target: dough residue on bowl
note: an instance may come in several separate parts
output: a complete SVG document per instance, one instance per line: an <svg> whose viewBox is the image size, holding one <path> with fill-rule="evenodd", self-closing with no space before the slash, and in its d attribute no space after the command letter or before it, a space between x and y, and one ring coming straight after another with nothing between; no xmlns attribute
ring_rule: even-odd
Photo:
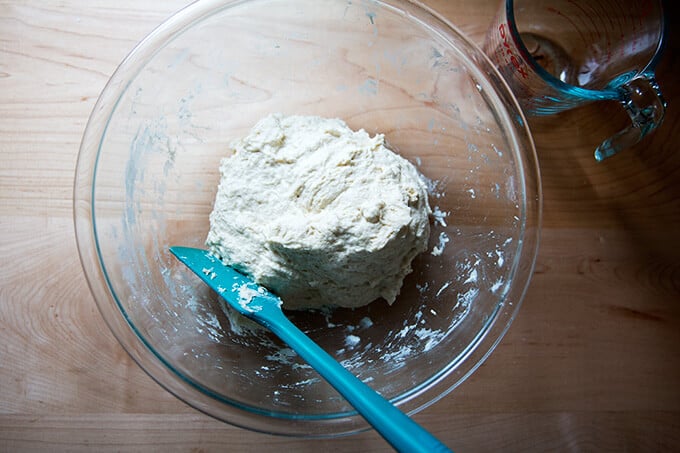
<svg viewBox="0 0 680 453"><path fill-rule="evenodd" d="M430 229L426 186L413 164L386 148L383 134L371 137L363 130L353 131L341 120L310 116L287 116L272 114L259 121L247 136L231 145L232 154L222 160L220 167L221 178L210 220L210 228L206 245L227 264L247 274L282 298L284 309L300 309L324 306L360 307L381 297L391 304L399 293L404 277L410 272L412 259L427 248Z"/></svg>

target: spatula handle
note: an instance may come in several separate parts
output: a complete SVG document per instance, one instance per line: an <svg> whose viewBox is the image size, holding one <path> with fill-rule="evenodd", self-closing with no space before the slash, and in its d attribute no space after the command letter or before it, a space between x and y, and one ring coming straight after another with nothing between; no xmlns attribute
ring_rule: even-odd
<svg viewBox="0 0 680 453"><path fill-rule="evenodd" d="M346 369L301 331L281 313L273 315L277 318L267 326L293 349L338 391L376 430L392 447L401 452L451 452L448 448L435 437L364 383Z"/></svg>

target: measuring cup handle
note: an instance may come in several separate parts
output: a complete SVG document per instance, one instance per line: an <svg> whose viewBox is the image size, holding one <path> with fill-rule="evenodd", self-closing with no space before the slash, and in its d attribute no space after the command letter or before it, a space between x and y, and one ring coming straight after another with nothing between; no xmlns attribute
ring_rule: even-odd
<svg viewBox="0 0 680 453"><path fill-rule="evenodd" d="M631 80L619 88L621 103L631 119L632 124L603 142L595 151L595 160L601 161L617 153L638 143L643 137L661 124L665 114L666 103L653 74L646 74Z"/></svg>

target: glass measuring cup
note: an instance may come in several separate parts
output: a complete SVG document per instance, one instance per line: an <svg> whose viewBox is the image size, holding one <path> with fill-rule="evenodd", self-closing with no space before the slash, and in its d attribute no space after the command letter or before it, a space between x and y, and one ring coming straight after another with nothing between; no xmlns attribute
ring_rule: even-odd
<svg viewBox="0 0 680 453"><path fill-rule="evenodd" d="M666 26L661 0L503 0L485 39L484 50L501 72L528 115L547 115L556 113L598 100L615 100L620 102L630 117L632 124L600 144L595 151L595 158L600 161L638 142L662 123L666 105L655 78L654 70L661 54Z"/></svg>

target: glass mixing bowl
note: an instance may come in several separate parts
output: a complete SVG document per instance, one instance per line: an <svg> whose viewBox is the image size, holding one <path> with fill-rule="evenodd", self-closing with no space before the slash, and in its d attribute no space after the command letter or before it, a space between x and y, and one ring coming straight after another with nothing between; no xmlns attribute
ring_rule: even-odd
<svg viewBox="0 0 680 453"><path fill-rule="evenodd" d="M391 306L380 300L362 308L290 313L293 321L354 374L408 413L417 412L447 394L471 374L501 339L516 314L531 276L537 250L541 209L539 173L532 139L515 99L482 52L451 25L432 12L407 1L253 0L249 1L199 1L178 13L144 39L119 66L96 104L83 137L76 173L74 200L76 234L83 267L99 309L116 337L138 364L162 386L197 409L229 423L254 430L286 435L329 436L362 431L368 425L324 380L268 332L252 328L224 309L217 297L167 251L170 245L203 247L219 178L218 167L231 141L244 136L257 121L271 112L339 117L355 129L384 134L392 149L413 162L428 181L433 216L430 249L418 257L397 301Z"/></svg>

